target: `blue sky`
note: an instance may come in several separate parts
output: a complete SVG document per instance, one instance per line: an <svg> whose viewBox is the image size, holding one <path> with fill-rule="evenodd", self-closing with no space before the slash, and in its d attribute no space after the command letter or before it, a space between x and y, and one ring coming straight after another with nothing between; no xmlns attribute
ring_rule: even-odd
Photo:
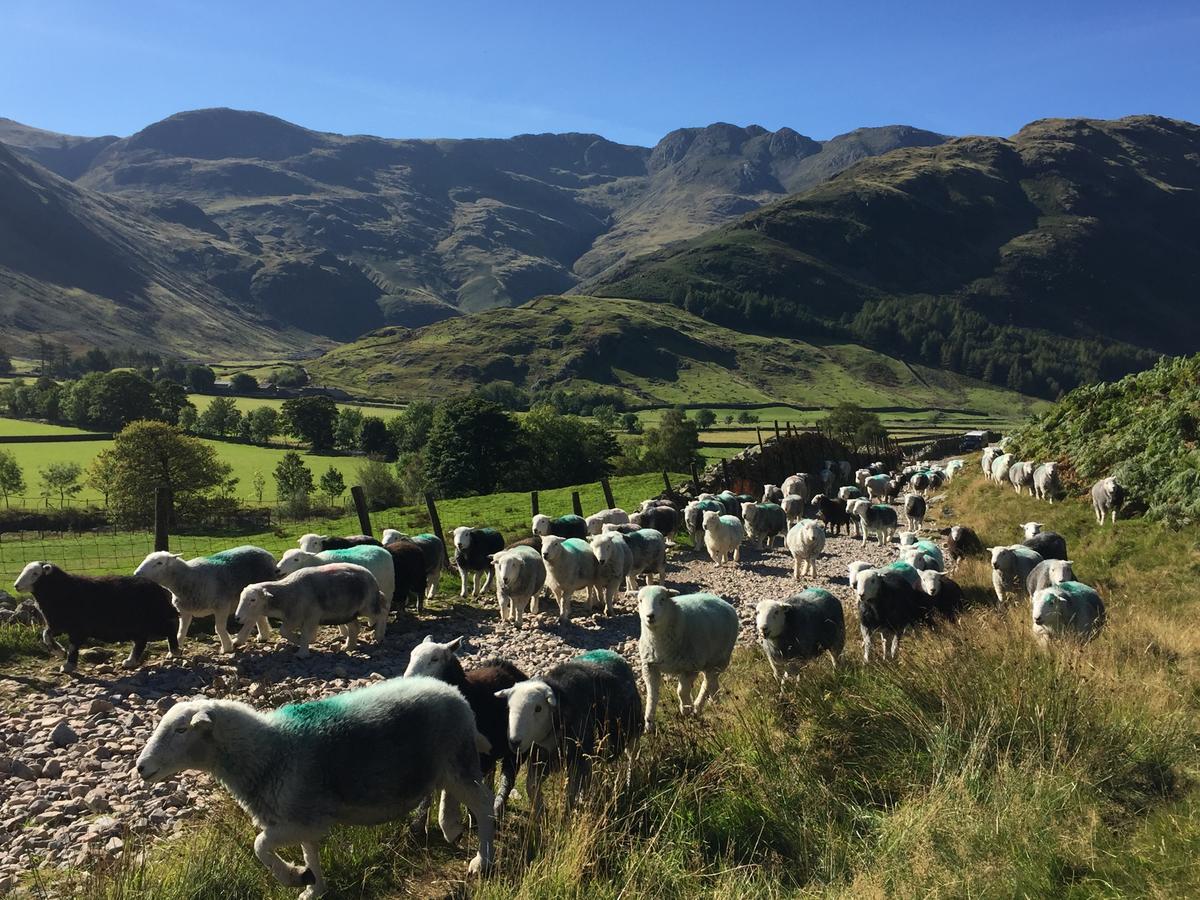
<svg viewBox="0 0 1200 900"><path fill-rule="evenodd" d="M325 2L256 0L129 0L0 0L0 114L39 127L76 134L129 133L179 110L215 106L262 110L315 129L399 137L507 136L522 132L589 131L629 143L652 144L672 128L721 121L795 129L820 140L859 126L905 123L953 134L1010 134L1032 119L1050 116L1114 117L1143 111L1200 121L1200 4L1193 2L899 2L573 2Z"/></svg>

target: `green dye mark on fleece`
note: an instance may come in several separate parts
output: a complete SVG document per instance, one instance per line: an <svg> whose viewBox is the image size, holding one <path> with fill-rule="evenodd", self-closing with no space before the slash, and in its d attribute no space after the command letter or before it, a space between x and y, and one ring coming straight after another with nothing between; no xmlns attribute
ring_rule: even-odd
<svg viewBox="0 0 1200 900"><path fill-rule="evenodd" d="M575 661L607 666L617 663L625 663L624 658L619 654L613 651L605 649L597 649L585 653L575 657Z"/></svg>
<svg viewBox="0 0 1200 900"><path fill-rule="evenodd" d="M287 705L277 710L275 715L288 724L300 727L317 727L341 717L346 711L346 699L340 695L316 701Z"/></svg>

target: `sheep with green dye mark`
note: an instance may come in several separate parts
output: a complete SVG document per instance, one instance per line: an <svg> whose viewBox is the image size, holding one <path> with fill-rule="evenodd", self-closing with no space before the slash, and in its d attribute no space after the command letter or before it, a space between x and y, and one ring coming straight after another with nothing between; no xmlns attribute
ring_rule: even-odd
<svg viewBox="0 0 1200 900"><path fill-rule="evenodd" d="M288 549L280 559L277 569L277 576L287 576L303 568L309 568L330 563L348 563L362 566L374 575L380 590L384 595L390 608L394 599L395 571L392 556L385 548L368 545L361 545L350 548L324 551L317 554L311 554L298 549Z"/></svg>
<svg viewBox="0 0 1200 900"><path fill-rule="evenodd" d="M707 701L719 692L719 674L727 668L736 642L740 626L736 609L721 597L708 593L685 595L659 585L644 587L638 595L640 625L639 650L647 696L646 707L646 731L652 731L663 675L673 676L678 679L678 695L682 714L701 713ZM695 679L702 674L703 680L699 694L693 702L692 692Z"/></svg>
<svg viewBox="0 0 1200 900"><path fill-rule="evenodd" d="M720 515L716 512L708 511L703 514L702 521L704 533L704 545L715 566L720 567L727 559L732 559L735 564L740 562L740 546L744 537L744 525L737 517L730 515Z"/></svg>
<svg viewBox="0 0 1200 900"><path fill-rule="evenodd" d="M184 560L181 555L158 551L149 554L134 572L134 576L147 578L172 591L174 604L180 615L177 641L182 645L193 617L214 615L214 628L223 652L230 653L248 638L250 628L257 624L260 639L271 638L272 632L267 618L261 617L255 622L247 621L234 640L227 631L227 622L237 606L243 589L249 584L274 580L276 576L276 559L266 550L251 546L240 546L210 556Z"/></svg>
<svg viewBox="0 0 1200 900"><path fill-rule="evenodd" d="M1025 582L1026 591L1032 601L1038 592L1044 589L1063 582L1076 580L1072 561L1055 559L1044 559L1032 569Z"/></svg>
<svg viewBox="0 0 1200 900"><path fill-rule="evenodd" d="M319 553L327 550L346 549L356 546L366 545L381 546L381 542L369 535L362 534L343 537L309 533L300 537L297 542L299 549L309 553Z"/></svg>
<svg viewBox="0 0 1200 900"><path fill-rule="evenodd" d="M710 498L696 500L688 503L683 512L684 526L696 550L703 548L703 516L705 512L713 511L719 515L724 512L724 506L717 500ZM785 498L794 501L799 498ZM803 503L800 507L802 516L803 508Z"/></svg>
<svg viewBox="0 0 1200 900"><path fill-rule="evenodd" d="M631 561L627 581L627 590L632 591L638 590L638 578L644 576L648 584L656 581L661 583L666 574L666 563L667 541L665 535L654 529L642 528L632 532L623 533L624 540L631 553Z"/></svg>
<svg viewBox="0 0 1200 900"><path fill-rule="evenodd" d="M924 570L930 570L939 571L944 569L944 558L940 547L932 541L924 540L919 540L910 545L901 545L898 549L899 560L908 564L919 571Z"/></svg>
<svg viewBox="0 0 1200 900"><path fill-rule="evenodd" d="M590 609L595 590L596 576L596 559L592 553L590 545L584 540L576 538L565 539L554 535L549 535L542 538L542 558L545 564L547 573L546 585L559 604L560 609L559 622L565 624L570 621L572 596L580 589L585 590Z"/></svg>
<svg viewBox="0 0 1200 900"><path fill-rule="evenodd" d="M764 550L771 545L777 537L782 537L787 530L787 518L781 506L773 502L751 503L742 503L742 519L747 538Z"/></svg>
<svg viewBox="0 0 1200 900"><path fill-rule="evenodd" d="M588 536L599 535L607 524L625 525L630 523L630 516L625 510L618 508L611 508L598 511L585 519Z"/></svg>
<svg viewBox="0 0 1200 900"><path fill-rule="evenodd" d="M816 561L820 556L826 544L826 533L823 525L815 519L803 519L787 531L784 544L794 559L793 576L798 582L804 574L816 578Z"/></svg>
<svg viewBox="0 0 1200 900"><path fill-rule="evenodd" d="M471 708L458 689L435 679L421 676L391 680L315 702L291 705L265 714L237 701L203 699L178 703L165 714L137 760L136 769L144 781L156 784L185 771L207 772L223 785L259 829L253 852L281 884L304 888L300 900L322 897L327 888L319 857L320 845L334 825L371 825L401 819L434 791L442 790L470 809L479 831L479 851L469 864L470 872L481 872L492 865L494 828L491 794L481 774L479 753L490 750L489 742L478 733ZM292 865L276 855L279 847L300 844L305 864ZM445 837L453 844L461 834L461 824L454 819L442 822Z"/></svg>
<svg viewBox="0 0 1200 900"><path fill-rule="evenodd" d="M623 535L618 532L603 532L592 541L591 548L596 561L595 589L607 615L614 615L616 600L628 577L633 565L633 555Z"/></svg>
<svg viewBox="0 0 1200 900"><path fill-rule="evenodd" d="M1090 641L1097 636L1105 623L1106 615L1104 603L1094 588L1076 581L1065 581L1038 591L1033 597L1032 606L1033 630L1036 638L1044 644L1053 638L1069 638L1082 642Z"/></svg>
<svg viewBox="0 0 1200 900"><path fill-rule="evenodd" d="M841 602L826 589L810 587L782 601L764 600L756 607L756 624L761 646L774 675L782 684L789 674L793 675L804 664L823 653L828 653L835 667L845 642L845 622Z"/></svg>
<svg viewBox="0 0 1200 900"><path fill-rule="evenodd" d="M548 536L556 536L564 538L571 538L586 539L589 533L586 520L579 516L571 514L554 518L540 514L532 517L532 533L543 537Z"/></svg>

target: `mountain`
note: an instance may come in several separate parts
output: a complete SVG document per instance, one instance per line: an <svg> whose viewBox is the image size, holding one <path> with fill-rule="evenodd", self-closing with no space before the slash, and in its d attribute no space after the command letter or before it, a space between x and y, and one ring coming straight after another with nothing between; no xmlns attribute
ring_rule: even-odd
<svg viewBox="0 0 1200 900"><path fill-rule="evenodd" d="M1194 314L1200 280L1200 125L1158 117L1139 116L1119 120L1057 119L1034 121L1011 138L965 137L863 160L822 183L695 238L626 262L580 285L582 293L672 302L715 322L854 341L1049 397L1082 382L1114 377L1150 364L1158 355L1200 349L1200 322Z"/></svg>
<svg viewBox="0 0 1200 900"><path fill-rule="evenodd" d="M522 135L506 140L395 140L312 131L263 113L210 109L176 114L125 138L82 138L55 134L0 120L0 140L86 191L185 216L174 224L219 230L242 254L258 262L252 285L220 285L220 289L261 304L263 313L322 338L343 340L387 322L413 327L472 311L518 304L541 294L568 291L583 277L599 275L629 257L686 238L828 176L865 155L942 141L942 136L906 127L865 129L821 143L784 128L776 132L721 124L673 132L653 148L622 145L591 134ZM64 339L85 343L89 335L59 332ZM347 296L355 311L347 318L341 306Z"/></svg>
<svg viewBox="0 0 1200 900"><path fill-rule="evenodd" d="M612 298L601 304L586 296L540 297L520 307L495 309L414 329L387 327L330 351L307 366L315 383L344 388L358 395L405 401L466 393L482 385L503 379L538 395L560 387L573 392L601 387L619 390L629 402L650 404L760 402L774 401L818 407L845 401L870 406L903 406L972 409L1003 417L1016 416L1029 409L1029 398L960 376L908 364L854 344L815 342L746 333L712 324L670 305Z"/></svg>

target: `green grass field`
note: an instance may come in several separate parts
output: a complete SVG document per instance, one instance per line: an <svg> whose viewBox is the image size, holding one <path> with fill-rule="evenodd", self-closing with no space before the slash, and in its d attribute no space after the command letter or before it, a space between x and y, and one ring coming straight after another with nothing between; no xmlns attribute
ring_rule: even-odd
<svg viewBox="0 0 1200 900"><path fill-rule="evenodd" d="M0 436L45 435L78 434L85 433L85 430L67 426L54 425L45 423L4 417L0 417Z"/></svg>
<svg viewBox="0 0 1200 900"><path fill-rule="evenodd" d="M396 415L403 407L397 404L387 405L345 401L337 401L337 407L349 406L360 409L366 414L377 415L386 419ZM284 399L269 397L254 397L232 396L238 409L244 413L260 407L271 407L279 410L285 401ZM188 395L189 399L196 407L201 413L215 397L211 395L193 393Z"/></svg>

